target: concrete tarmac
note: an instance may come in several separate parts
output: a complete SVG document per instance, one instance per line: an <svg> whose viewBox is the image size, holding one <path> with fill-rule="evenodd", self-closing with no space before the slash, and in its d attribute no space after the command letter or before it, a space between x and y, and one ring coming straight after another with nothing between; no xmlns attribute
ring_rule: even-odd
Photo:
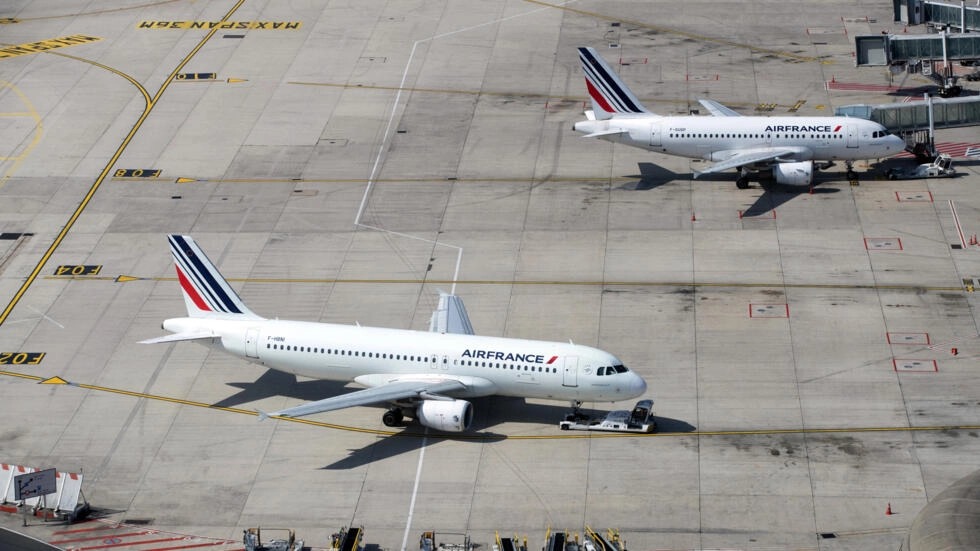
<svg viewBox="0 0 980 551"><path fill-rule="evenodd" d="M819 174L815 191L736 189L734 173L691 179L701 163L579 137L571 129L587 99L575 47L595 46L653 112L686 113L706 96L747 114L829 115L842 104L901 102L901 92L827 90L826 81L928 87L924 78L853 67L853 36L899 30L888 2L498 2L175 1L111 3L13 0L0 7L4 47L0 49L0 383L0 462L84 472L83 492L101 521L70 528L0 513L3 525L63 547L131 546L145 540L211 542L216 549L239 549L244 528L293 527L309 546L325 548L340 526L362 525L369 549L412 549L423 531L464 532L487 550L498 532L542 545L546 531L618 528L630 549L897 549L915 515L945 487L975 470L980 441L976 283L980 275L980 163L958 158L956 179L885 181L874 163L859 163L860 185L848 184L841 165ZM293 379L189 343L147 346L136 342L163 334L159 323L184 312L164 234L193 234L254 311L268 317L425 329L440 290L456 289L479 334L572 341L612 351L647 380L662 431L650 436L563 433L556 427L568 404L498 398L476 400L475 431L459 436L424 434L417 425L394 431L381 424L382 407L360 407L295 421L258 421L255 415L344 392L343 384ZM941 132L939 142L977 142L975 128ZM629 408L626 404L585 404L589 410Z"/></svg>

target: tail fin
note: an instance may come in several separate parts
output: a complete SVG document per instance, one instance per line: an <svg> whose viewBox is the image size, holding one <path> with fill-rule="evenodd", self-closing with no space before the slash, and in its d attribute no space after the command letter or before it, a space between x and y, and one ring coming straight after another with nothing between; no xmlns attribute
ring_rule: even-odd
<svg viewBox="0 0 980 551"><path fill-rule="evenodd" d="M578 51L592 104L595 117L600 120L609 119L616 115L654 114L645 108L620 78L593 48L579 47Z"/></svg>
<svg viewBox="0 0 980 551"><path fill-rule="evenodd" d="M177 277L181 287L189 318L258 319L263 319L248 309L240 298L197 244L192 237L173 234L168 237L175 264Z"/></svg>

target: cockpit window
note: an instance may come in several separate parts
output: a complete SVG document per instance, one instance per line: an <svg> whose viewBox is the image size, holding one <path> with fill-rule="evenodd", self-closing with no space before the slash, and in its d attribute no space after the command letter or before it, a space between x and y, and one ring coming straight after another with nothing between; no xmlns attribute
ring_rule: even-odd
<svg viewBox="0 0 980 551"><path fill-rule="evenodd" d="M625 366L620 364L620 365L613 366L611 369L614 369L616 373L625 373L629 371Z"/></svg>

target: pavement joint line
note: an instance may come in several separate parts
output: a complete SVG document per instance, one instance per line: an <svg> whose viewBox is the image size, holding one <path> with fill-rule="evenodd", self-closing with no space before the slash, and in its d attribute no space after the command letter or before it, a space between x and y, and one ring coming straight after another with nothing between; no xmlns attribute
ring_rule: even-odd
<svg viewBox="0 0 980 551"><path fill-rule="evenodd" d="M396 431L373 429L330 423L308 419L270 416L279 421L293 422L316 427L383 436L481 441L498 440L545 440L599 438L683 437L778 435L843 434L889 432L925 432L980 431L980 425L948 425L900 427L843 427L727 430L719 431L664 432L644 433L595 433L587 431L571 434L537 435L508 435L492 433L476 434L453 434L422 432L412 430ZM128 390L66 381L56 377L46 377L4 370L0 370L0 375L30 380L40 384L52 379L58 379L58 383L89 390L133 397L251 416L261 416L259 411L240 408L217 406L201 402Z"/></svg>
<svg viewBox="0 0 980 551"><path fill-rule="evenodd" d="M968 292L961 286L939 286L872 284L767 283L763 282L712 282L628 281L612 280L606 281L534 280L472 280L422 279L314 278L241 278L227 277L227 281L236 283L291 284L422 284L495 285L515 285L596 286L612 287L633 286L641 287L748 288L823 289L863 290L894 290L946 292ZM118 276L48 275L42 279L55 280L81 280L122 282L141 281L176 281L176 277L146 277L122 275Z"/></svg>

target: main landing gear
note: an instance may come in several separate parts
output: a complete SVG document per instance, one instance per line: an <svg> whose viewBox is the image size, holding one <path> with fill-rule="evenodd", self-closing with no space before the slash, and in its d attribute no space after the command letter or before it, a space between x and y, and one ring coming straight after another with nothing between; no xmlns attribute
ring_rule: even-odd
<svg viewBox="0 0 980 551"><path fill-rule="evenodd" d="M749 186L749 178L750 174L748 170L741 168L739 174L739 176L736 181L736 185L738 189L747 189Z"/></svg>
<svg viewBox="0 0 980 551"><path fill-rule="evenodd" d="M848 181L855 181L859 178L857 174L853 169L853 161L845 161L846 167L846 177Z"/></svg>
<svg viewBox="0 0 980 551"><path fill-rule="evenodd" d="M589 420L589 416L584 414L579 411L583 402L576 400L572 400L571 405L572 411L565 415L565 421L571 421L575 422Z"/></svg>
<svg viewBox="0 0 980 551"><path fill-rule="evenodd" d="M389 409L383 414L382 419L383 424L388 427L398 427L403 423L404 415L400 408L394 407Z"/></svg>

